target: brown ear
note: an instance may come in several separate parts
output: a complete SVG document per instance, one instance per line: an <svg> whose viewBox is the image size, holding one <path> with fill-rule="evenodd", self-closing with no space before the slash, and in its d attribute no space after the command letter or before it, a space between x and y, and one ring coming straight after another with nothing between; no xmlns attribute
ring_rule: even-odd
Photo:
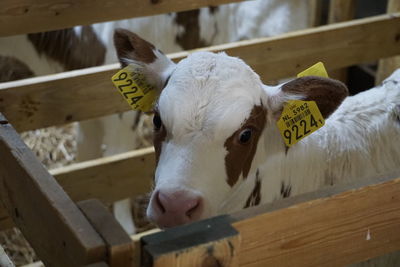
<svg viewBox="0 0 400 267"><path fill-rule="evenodd" d="M158 89L162 90L175 68L175 64L165 55L161 51L157 49L150 43L144 40L137 35L125 29L116 29L114 35L114 42L119 60L123 68L130 64L139 64L142 68L142 72L145 76L147 81Z"/></svg>
<svg viewBox="0 0 400 267"><path fill-rule="evenodd" d="M156 52L155 54L156 49L153 45L140 37L134 33L124 29L119 28L114 31L114 43L117 53L117 55L123 67L127 65L127 61L132 60L148 64L152 63L157 60Z"/></svg>
<svg viewBox="0 0 400 267"><path fill-rule="evenodd" d="M348 95L348 90L346 86L341 82L333 79L314 76L307 76L305 77L297 78L281 86L281 92L285 95L291 95L295 96L297 95L303 100L316 102L320 111L324 118L329 117L337 108Z"/></svg>

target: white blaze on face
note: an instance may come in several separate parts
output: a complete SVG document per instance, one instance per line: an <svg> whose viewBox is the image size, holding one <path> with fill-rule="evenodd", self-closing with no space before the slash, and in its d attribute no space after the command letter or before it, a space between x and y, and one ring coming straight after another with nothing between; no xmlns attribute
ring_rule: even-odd
<svg viewBox="0 0 400 267"><path fill-rule="evenodd" d="M237 133L249 118L255 106L261 106L262 85L257 75L240 59L229 57L224 54L216 54L202 52L193 54L178 64L167 85L162 92L158 102L157 108L162 124L159 131L155 133L155 144L158 162L155 177L156 186L155 192L162 191L172 195L174 191L188 191L201 195L203 203L201 218L217 215L219 208L232 190L233 184L228 183L227 165L226 160L229 152L225 144L229 138L236 138L241 132ZM150 219L158 216L150 203L148 213ZM155 201L153 193L152 201Z"/></svg>

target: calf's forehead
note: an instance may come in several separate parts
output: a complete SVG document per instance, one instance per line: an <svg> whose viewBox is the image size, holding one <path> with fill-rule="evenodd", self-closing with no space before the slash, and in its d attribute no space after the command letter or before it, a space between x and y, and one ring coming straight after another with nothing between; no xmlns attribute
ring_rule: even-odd
<svg viewBox="0 0 400 267"><path fill-rule="evenodd" d="M254 107L261 105L262 85L258 77L242 60L222 54L218 54L201 52L193 54L179 63L170 78L167 85L162 92L157 105L164 124L174 136L192 132L200 131L205 134L229 137L233 131L237 130L248 117Z"/></svg>

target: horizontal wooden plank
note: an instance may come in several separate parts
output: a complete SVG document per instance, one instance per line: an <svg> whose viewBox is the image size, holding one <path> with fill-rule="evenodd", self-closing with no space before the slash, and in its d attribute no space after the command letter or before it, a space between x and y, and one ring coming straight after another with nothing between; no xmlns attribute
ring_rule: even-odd
<svg viewBox="0 0 400 267"><path fill-rule="evenodd" d="M399 178L372 185L364 186L355 190L354 186L367 184L371 181L364 181L352 185L333 188L287 200L279 201L270 205L262 206L246 210L233 216L237 221L232 224L240 233L242 241L239 256L240 266L344 266L348 264L359 262L395 251L400 249L400 178ZM317 198L303 203L306 198ZM339 193L345 187L347 191ZM242 215L250 216L244 219ZM253 216L254 212L260 215Z"/></svg>
<svg viewBox="0 0 400 267"><path fill-rule="evenodd" d="M400 14L396 13L324 26L283 35L278 37L257 39L200 49L213 52L224 51L233 56L238 56L247 62L265 81L278 79L293 76L318 61L323 61L328 69L335 69L399 54L400 48ZM19 131L23 131L88 119L100 116L130 110L129 106L121 97L110 81L110 77L118 70L118 64L94 68L6 83L0 85L0 111L5 114ZM188 55L191 51L169 55L173 60L178 61Z"/></svg>
<svg viewBox="0 0 400 267"><path fill-rule="evenodd" d="M79 201L94 198L101 200L104 204L130 197L150 192L152 184L155 167L154 149L151 147L143 149L136 150L112 156L75 164L50 171L70 197L75 201Z"/></svg>
<svg viewBox="0 0 400 267"><path fill-rule="evenodd" d="M98 159L75 164L69 166L56 169L50 171L72 200L79 201L94 198L101 200L104 203L110 203L128 197L132 197L150 192L152 184L155 167L154 149L152 147L124 153L113 156ZM0 230L9 228L13 225L7 213L0 204Z"/></svg>
<svg viewBox="0 0 400 267"><path fill-rule="evenodd" d="M13 0L2 0L0 3L0 36L4 36L53 30L65 28L80 25L87 25L99 22L160 14L194 9L202 7L213 6L235 2L244 1L242 0L149 0L145 1L137 0L132 0L128 1L122 0L100 0L94 1L88 0L70 1L40 0L42 1L21 0L17 1Z"/></svg>
<svg viewBox="0 0 400 267"><path fill-rule="evenodd" d="M38 160L33 153L25 144L4 117L0 113L0 199L15 223L44 262L50 266L78 266L102 260L105 256L105 245L100 237L77 207Z"/></svg>

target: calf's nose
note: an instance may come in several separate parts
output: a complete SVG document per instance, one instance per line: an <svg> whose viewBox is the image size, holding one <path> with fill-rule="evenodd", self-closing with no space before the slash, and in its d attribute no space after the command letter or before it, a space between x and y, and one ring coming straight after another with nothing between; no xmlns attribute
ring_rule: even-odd
<svg viewBox="0 0 400 267"><path fill-rule="evenodd" d="M166 228L180 225L188 223L196 220L200 218L202 210L202 199L199 195L195 193L190 191L182 190L172 192L168 192L160 190L155 192L153 196L152 206L154 214L153 219L158 226L162 228Z"/></svg>

